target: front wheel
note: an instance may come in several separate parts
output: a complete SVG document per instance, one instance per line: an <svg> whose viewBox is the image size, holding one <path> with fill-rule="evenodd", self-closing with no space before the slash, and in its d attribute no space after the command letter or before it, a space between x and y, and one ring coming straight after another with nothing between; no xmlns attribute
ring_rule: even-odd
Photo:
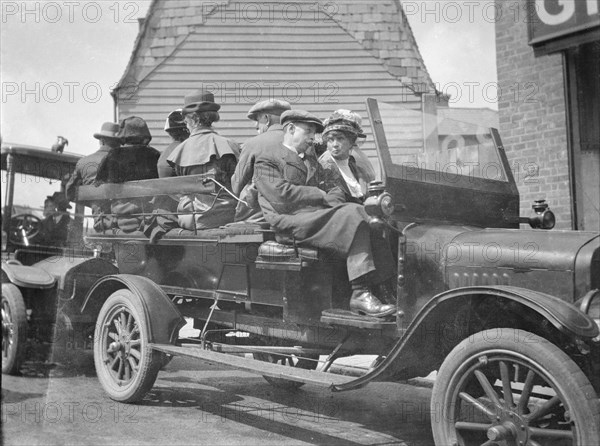
<svg viewBox="0 0 600 446"><path fill-rule="evenodd" d="M149 334L146 327L146 316L134 304L132 291L126 289L122 289L113 293L105 302L98 316L94 337L94 362L99 381L111 399L125 403L135 402L143 398L153 385L162 364L162 356L160 352L153 351L149 345Z"/></svg>
<svg viewBox="0 0 600 446"><path fill-rule="evenodd" d="M2 285L1 309L2 319L2 373L7 374L18 374L21 365L25 356L27 337L27 316L26 309L23 297L19 289L14 284L6 283Z"/></svg>
<svg viewBox="0 0 600 446"><path fill-rule="evenodd" d="M564 352L544 338L520 330L499 328L480 332L466 339L453 349L441 366L432 391L431 420L435 444L439 446L453 445L468 446L474 445L583 446L600 444L600 403L590 382L580 369Z"/></svg>

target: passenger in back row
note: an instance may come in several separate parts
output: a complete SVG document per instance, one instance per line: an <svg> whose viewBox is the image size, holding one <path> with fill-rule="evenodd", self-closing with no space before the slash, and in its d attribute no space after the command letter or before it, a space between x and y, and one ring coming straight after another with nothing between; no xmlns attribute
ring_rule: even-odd
<svg viewBox="0 0 600 446"><path fill-rule="evenodd" d="M123 119L120 123L120 128L118 136L122 144L121 147L111 148L99 166L96 178L96 184L107 183L120 183L131 181L157 178L157 162L161 152L148 145L152 138L146 122L142 118L133 116ZM140 198L112 200L111 205L111 213L115 218L101 229L120 229L124 232L130 232L141 230L145 220L141 213L149 213L151 209L147 199Z"/></svg>
<svg viewBox="0 0 600 446"><path fill-rule="evenodd" d="M220 135L212 128L212 124L220 119L218 112L220 105L214 102L214 96L210 91L198 90L185 97L182 112L185 121L190 133L190 137L174 149L166 160L173 168L177 176L201 174L210 174L217 181L227 188L231 189L231 177L235 169L240 151L238 144ZM185 229L205 229L218 227L233 221L236 203L235 199L223 192L218 198L207 194L189 194L181 196L177 210L178 213L191 212L178 216L179 226ZM191 211L199 213L192 216Z"/></svg>
<svg viewBox="0 0 600 446"><path fill-rule="evenodd" d="M247 206L238 201L234 221L265 222L262 212L255 199L251 195L255 189L252 182L252 177L254 173L254 165L256 157L264 147L268 147L273 144L283 142L283 128L279 122L282 113L292 108L287 101L271 99L256 103L248 112L247 117L256 122L258 135L247 140L243 145L239 161L231 181L233 193L249 204Z"/></svg>

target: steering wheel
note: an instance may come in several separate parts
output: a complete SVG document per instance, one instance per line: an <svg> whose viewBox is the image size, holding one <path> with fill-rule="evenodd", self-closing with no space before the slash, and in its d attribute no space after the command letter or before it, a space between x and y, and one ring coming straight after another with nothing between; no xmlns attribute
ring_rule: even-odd
<svg viewBox="0 0 600 446"><path fill-rule="evenodd" d="M29 247L30 239L35 237L40 233L42 226L42 220L38 217L32 214L19 214L12 217L10 223L9 239L14 243L21 244Z"/></svg>

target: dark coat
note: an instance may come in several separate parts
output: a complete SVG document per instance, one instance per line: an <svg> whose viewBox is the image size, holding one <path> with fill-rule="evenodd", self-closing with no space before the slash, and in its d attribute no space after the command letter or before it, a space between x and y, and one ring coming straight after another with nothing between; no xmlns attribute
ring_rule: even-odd
<svg viewBox="0 0 600 446"><path fill-rule="evenodd" d="M176 176L175 168L167 162L167 159L173 151L181 142L177 141L173 141L161 154L157 162L157 169L159 178L170 177Z"/></svg>
<svg viewBox="0 0 600 446"><path fill-rule="evenodd" d="M157 163L160 153L152 147L136 145L137 146L122 146L118 148L111 148L99 166L96 178L96 183L121 183L131 181L158 178ZM147 199L138 199L115 200L111 202L111 214L115 214L115 219L106 219L101 229L95 226L96 230L118 228L126 232L132 232L142 228L144 221L143 216L131 215L146 212L150 213L152 208Z"/></svg>
<svg viewBox="0 0 600 446"><path fill-rule="evenodd" d="M236 169L231 179L232 192L240 198L248 203L248 207L240 202L237 203L235 216L235 221L264 222L264 218L254 195L256 190L252 183L252 178L254 174L254 165L257 157L264 149L283 142L283 127L279 124L274 124L268 128L266 132L260 134L249 139L244 143Z"/></svg>
<svg viewBox="0 0 600 446"><path fill-rule="evenodd" d="M255 159L253 180L258 191L258 200L266 220L276 232L276 238L282 242L289 242L293 240L300 246L306 246L324 250L343 258L347 257L350 246L359 227L368 224L368 216L361 205L346 202L345 194L337 187L326 193L318 187L321 176L320 167L317 163L317 173L307 180L308 170L303 160L295 153L280 143L266 148Z"/></svg>
<svg viewBox="0 0 600 446"><path fill-rule="evenodd" d="M95 152L90 155L84 157L79 160L76 165L74 171L65 187L67 198L72 202L75 198L76 188L81 185L90 185L95 183L99 166L106 156L111 148L109 146L103 145ZM92 214L94 217L94 227L101 229L105 226L111 227L111 223L103 223L103 220L111 218L105 216L110 212L110 203L107 201L98 201L91 204Z"/></svg>
<svg viewBox="0 0 600 446"><path fill-rule="evenodd" d="M339 187L345 194L348 202L362 203L362 199L353 196L335 161L328 151L325 151L319 158L319 162L323 170L323 186L327 189L335 187ZM368 183L361 179L359 175L354 157L350 156L348 163L350 170L355 178L360 184L364 195Z"/></svg>

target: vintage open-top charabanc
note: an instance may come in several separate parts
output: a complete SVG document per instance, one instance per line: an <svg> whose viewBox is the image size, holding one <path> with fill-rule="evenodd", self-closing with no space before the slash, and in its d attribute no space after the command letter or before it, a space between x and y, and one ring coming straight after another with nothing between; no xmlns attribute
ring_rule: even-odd
<svg viewBox="0 0 600 446"><path fill-rule="evenodd" d="M374 231L383 231L397 258L397 314L387 319L358 316L348 310L349 285L343 259L334 258L324 249L311 249L277 243L271 228L242 223L215 229L193 231L174 229L152 244L142 232L127 233L117 230L87 235L86 244L108 272L91 286L79 286L77 274L64 273L82 321L95 319L94 358L99 381L112 400L137 402L149 391L169 356L182 355L260 373L273 385L295 389L306 383L341 391L355 389L374 381L398 381L438 371L432 393L431 420L436 445L592 445L600 442L600 290L600 235L594 232L550 231L555 219L545 203L536 201L532 218L519 217L519 195L498 132L469 123L439 122L434 114L367 100L383 181L372 185L365 205ZM204 176L190 176L78 188L78 203L194 192L225 193ZM371 367L346 374L332 373L334 361L349 355L374 355ZM185 317L192 318L201 335L192 339L178 338ZM519 229L526 222L536 229ZM114 256L116 267L104 256Z"/></svg>
<svg viewBox="0 0 600 446"><path fill-rule="evenodd" d="M76 154L54 152L46 148L3 142L1 150L2 184L3 193L2 204L2 373L17 373L24 360L29 357L44 358L59 338L64 343L72 341L75 330L84 337L84 327L93 329L96 317L83 318L75 297L80 293L84 293L99 278L117 271L115 266L108 262L93 258L92 251L86 248L82 239L84 228L84 205L78 204L71 212L64 210L59 217L68 220L68 231L60 241L54 233L48 234L46 224L52 216L43 215L42 211L48 198L64 195L62 185L72 172L81 156ZM41 357L33 353L44 353Z"/></svg>

